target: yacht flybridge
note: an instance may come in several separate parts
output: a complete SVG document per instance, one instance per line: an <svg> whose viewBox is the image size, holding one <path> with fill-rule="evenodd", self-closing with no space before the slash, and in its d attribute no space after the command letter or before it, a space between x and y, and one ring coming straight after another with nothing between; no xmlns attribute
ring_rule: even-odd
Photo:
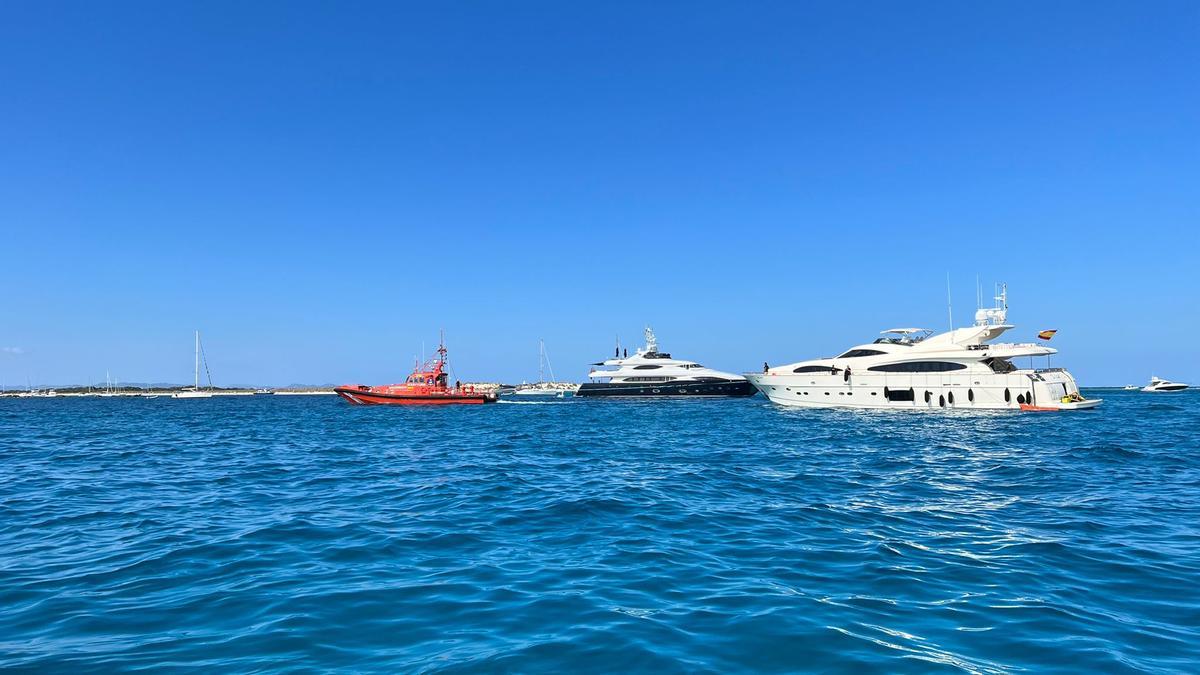
<svg viewBox="0 0 1200 675"><path fill-rule="evenodd" d="M855 346L838 356L769 367L762 373L747 374L748 380L774 403L798 407L1012 409L1036 411L1088 409L1100 405L1101 399L1084 399L1073 376L1062 368L1021 369L1012 360L1022 357L1050 356L1058 350L1033 343L997 343L992 341L1013 327L1007 321L1007 291L1002 287L994 307L976 311L974 325L935 335L930 330L915 328L891 328L871 343Z"/></svg>
<svg viewBox="0 0 1200 675"><path fill-rule="evenodd" d="M675 359L668 353L659 352L656 338L651 328L644 329L646 347L637 350L634 355L621 357L620 347L612 359L594 364L589 376L591 381L581 385L575 395L583 397L707 397L752 396L757 392L746 379L740 375L713 370L691 361ZM608 371L601 367L616 367Z"/></svg>

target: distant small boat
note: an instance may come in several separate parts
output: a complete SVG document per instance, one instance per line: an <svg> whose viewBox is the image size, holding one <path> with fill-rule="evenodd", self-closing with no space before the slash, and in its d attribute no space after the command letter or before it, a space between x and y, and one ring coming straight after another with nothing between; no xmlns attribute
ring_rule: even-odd
<svg viewBox="0 0 1200 675"><path fill-rule="evenodd" d="M198 329L195 333L195 357L194 384L192 388L183 390L172 394L172 398L178 399L193 398L208 398L212 397L211 386L211 377L209 374L209 390L201 390L199 384L199 371L201 359L201 345ZM206 373L208 372L207 363L205 358L205 363Z"/></svg>
<svg viewBox="0 0 1200 675"><path fill-rule="evenodd" d="M1187 389L1190 385L1182 383L1171 382L1155 376L1152 376L1150 384L1142 388L1142 392L1175 392Z"/></svg>
<svg viewBox="0 0 1200 675"><path fill-rule="evenodd" d="M1127 385L1122 388L1127 391L1135 391L1140 389L1140 387L1136 385Z"/></svg>

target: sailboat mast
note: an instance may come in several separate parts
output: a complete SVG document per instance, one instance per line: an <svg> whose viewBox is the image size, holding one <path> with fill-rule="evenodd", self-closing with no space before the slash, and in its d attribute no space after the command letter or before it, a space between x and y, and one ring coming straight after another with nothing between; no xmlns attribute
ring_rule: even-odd
<svg viewBox="0 0 1200 675"><path fill-rule="evenodd" d="M199 335L198 330L195 333L195 358L194 381L194 386L197 391L199 391L199 361L200 357L199 340Z"/></svg>
<svg viewBox="0 0 1200 675"><path fill-rule="evenodd" d="M545 357L544 344L544 340L539 339L539 383L545 383L544 371Z"/></svg>

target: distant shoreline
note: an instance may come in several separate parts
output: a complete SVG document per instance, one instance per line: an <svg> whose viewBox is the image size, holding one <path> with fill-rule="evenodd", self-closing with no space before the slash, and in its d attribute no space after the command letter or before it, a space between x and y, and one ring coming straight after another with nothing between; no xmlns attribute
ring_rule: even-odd
<svg viewBox="0 0 1200 675"><path fill-rule="evenodd" d="M0 397L119 397L169 396L176 393L193 390L192 386L153 387L145 386L124 386L106 391L102 388L81 386L53 387L44 386L39 388L13 389L0 389ZM293 395L334 395L333 387L316 387L243 388L225 388L215 387L201 390L210 392L215 396Z"/></svg>

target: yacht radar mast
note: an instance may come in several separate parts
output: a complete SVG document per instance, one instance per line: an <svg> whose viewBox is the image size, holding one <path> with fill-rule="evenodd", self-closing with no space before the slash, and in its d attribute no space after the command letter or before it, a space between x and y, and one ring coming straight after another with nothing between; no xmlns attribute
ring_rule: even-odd
<svg viewBox="0 0 1200 675"><path fill-rule="evenodd" d="M993 297L996 302L995 307L987 309L981 308L976 310L975 317L975 326L991 326L1005 325L1007 321L1007 289L1006 284L1001 284L998 295Z"/></svg>
<svg viewBox="0 0 1200 675"><path fill-rule="evenodd" d="M657 340L651 327L647 326L644 328L644 332L646 343L646 353L657 353Z"/></svg>

